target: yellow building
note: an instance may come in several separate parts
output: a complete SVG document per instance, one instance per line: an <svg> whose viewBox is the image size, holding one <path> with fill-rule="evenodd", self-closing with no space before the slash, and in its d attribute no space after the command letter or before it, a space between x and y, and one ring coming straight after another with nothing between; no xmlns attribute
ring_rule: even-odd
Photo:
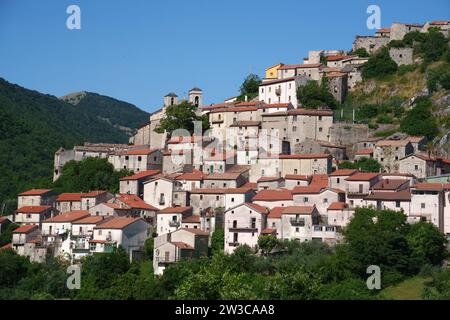
<svg viewBox="0 0 450 320"><path fill-rule="evenodd" d="M273 65L265 69L265 79L277 79L278 69L284 65L283 63L280 63Z"/></svg>

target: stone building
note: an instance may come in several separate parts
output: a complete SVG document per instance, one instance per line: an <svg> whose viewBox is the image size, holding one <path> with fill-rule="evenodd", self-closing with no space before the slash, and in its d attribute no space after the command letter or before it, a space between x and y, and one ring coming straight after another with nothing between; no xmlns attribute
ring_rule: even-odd
<svg viewBox="0 0 450 320"><path fill-rule="evenodd" d="M398 66L405 65L413 64L413 48L390 48L389 50L389 54L391 58L395 61Z"/></svg>

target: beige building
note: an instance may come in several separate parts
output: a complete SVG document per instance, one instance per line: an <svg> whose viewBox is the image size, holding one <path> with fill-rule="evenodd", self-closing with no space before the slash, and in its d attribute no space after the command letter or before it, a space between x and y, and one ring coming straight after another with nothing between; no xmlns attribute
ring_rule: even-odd
<svg viewBox="0 0 450 320"><path fill-rule="evenodd" d="M411 143L408 139L401 139L399 140L382 140L378 141L375 145L374 152L374 157L378 162L382 164L383 168L388 172L398 172L399 168L399 160L414 152L414 149Z"/></svg>

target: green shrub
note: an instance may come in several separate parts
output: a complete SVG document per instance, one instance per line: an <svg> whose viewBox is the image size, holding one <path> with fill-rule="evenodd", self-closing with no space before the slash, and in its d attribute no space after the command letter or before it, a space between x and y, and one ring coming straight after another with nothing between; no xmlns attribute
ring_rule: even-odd
<svg viewBox="0 0 450 320"><path fill-rule="evenodd" d="M377 118L377 123L382 124L391 124L393 121L392 117L391 117L388 115L384 114L380 114Z"/></svg>
<svg viewBox="0 0 450 320"><path fill-rule="evenodd" d="M392 59L389 54L389 51L387 47L385 47L380 50L380 52L370 57L367 63L363 67L362 72L363 78L367 79L371 78L380 79L393 74L397 71L397 65Z"/></svg>

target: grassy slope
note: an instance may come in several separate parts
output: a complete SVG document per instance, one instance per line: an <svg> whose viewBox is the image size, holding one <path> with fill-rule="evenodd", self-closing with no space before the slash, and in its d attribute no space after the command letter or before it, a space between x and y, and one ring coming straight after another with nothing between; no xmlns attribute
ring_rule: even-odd
<svg viewBox="0 0 450 320"><path fill-rule="evenodd" d="M418 276L415 277L411 278L404 281L395 286L393 286L383 289L380 294L380 297L387 300L422 300L422 293L426 283L430 278Z"/></svg>

